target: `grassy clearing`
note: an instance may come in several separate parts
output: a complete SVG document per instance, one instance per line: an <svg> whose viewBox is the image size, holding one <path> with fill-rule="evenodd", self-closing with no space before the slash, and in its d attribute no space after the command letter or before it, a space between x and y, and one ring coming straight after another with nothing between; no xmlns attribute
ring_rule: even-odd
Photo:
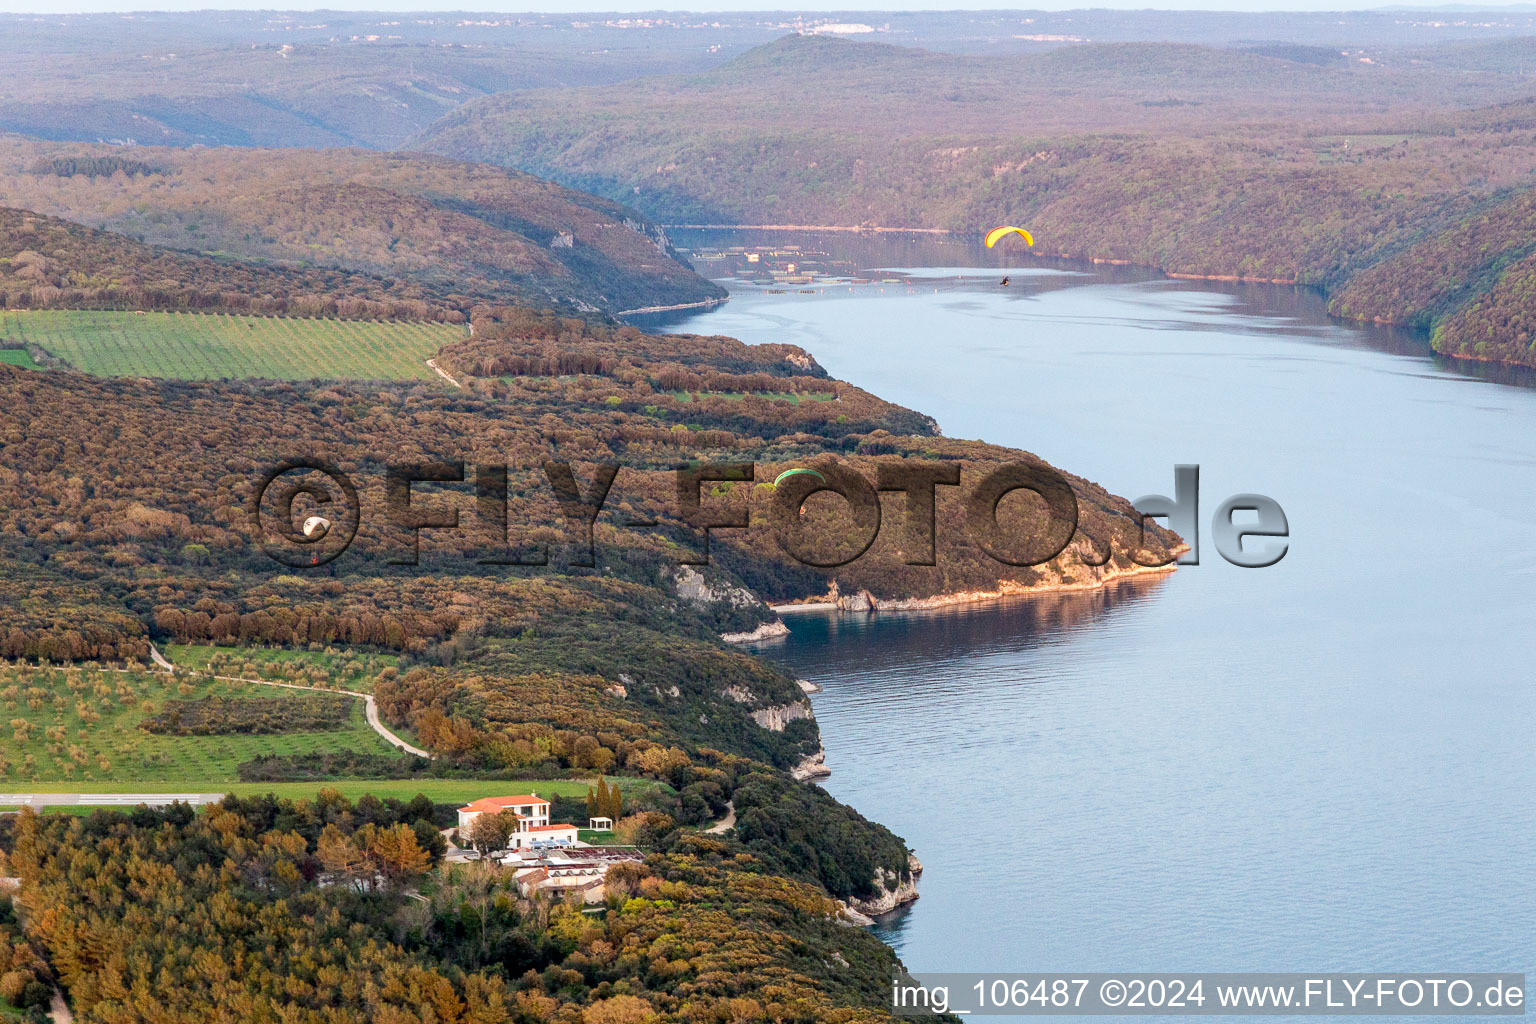
<svg viewBox="0 0 1536 1024"><path fill-rule="evenodd" d="M334 788L352 800L366 793L384 797L412 798L418 794L424 794L435 802L450 803L465 803L482 797L533 793L546 798L559 796L584 798L591 782L584 780L523 780L420 779L416 780L355 780L321 783L245 783L220 788L242 794L271 792L292 797L312 795L321 788ZM651 780L637 779L609 780L621 782L626 793L659 788L662 784Z"/></svg>
<svg viewBox="0 0 1536 1024"><path fill-rule="evenodd" d="M355 707L356 697L332 692L298 693L285 692L281 695L237 697L211 696L193 700L166 700L160 713L141 721L140 728L158 735L190 736L231 735L275 735L336 730L347 727Z"/></svg>
<svg viewBox="0 0 1536 1024"><path fill-rule="evenodd" d="M162 673L130 673L101 670L9 666L0 670L0 787L33 790L45 788L55 791L137 791L154 782L172 790L205 791L237 777L238 764L263 754L297 754L352 750L383 755L394 751L365 724L362 700L355 700L344 729L270 735L178 736L151 734L138 727L141 721L163 709L167 701L217 694L222 696L303 697L301 692L249 684L191 680Z"/></svg>
<svg viewBox="0 0 1536 1024"><path fill-rule="evenodd" d="M0 363L12 365L27 369L40 369L27 351L23 349L0 349Z"/></svg>
<svg viewBox="0 0 1536 1024"><path fill-rule="evenodd" d="M82 371L104 376L148 376L186 379L249 378L304 379L439 379L425 363L443 345L463 337L463 327L431 323L375 322L163 312L126 312L33 310L0 313L0 337L35 344Z"/></svg>
<svg viewBox="0 0 1536 1024"><path fill-rule="evenodd" d="M479 797L534 793L546 798L557 796L584 798L591 780L491 780L430 778L411 780L352 780L321 782L252 783L203 780L198 784L186 783L176 785L159 782L102 782L72 786L59 783L24 785L12 779L7 788L32 793L69 792L106 793L234 793L240 795L260 795L269 793L292 798L311 798L321 789L335 789L353 801L365 794L409 800L420 793L439 803L466 803ZM618 784L625 793L668 788L654 780L609 777L609 782Z"/></svg>
<svg viewBox="0 0 1536 1024"><path fill-rule="evenodd" d="M226 675L370 692L379 673L398 664L398 656L328 648L317 651L247 647L233 648L198 645L167 645L161 652L176 668Z"/></svg>

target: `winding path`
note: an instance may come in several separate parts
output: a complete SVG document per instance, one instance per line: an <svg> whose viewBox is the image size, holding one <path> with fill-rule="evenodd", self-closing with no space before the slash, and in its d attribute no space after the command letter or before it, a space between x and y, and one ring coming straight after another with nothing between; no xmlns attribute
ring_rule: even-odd
<svg viewBox="0 0 1536 1024"><path fill-rule="evenodd" d="M216 675L211 677L221 681L233 681L268 686L346 695L363 699L365 703L365 717L369 726L390 745L407 753L427 759L436 759L434 754L408 743L386 727L380 719L374 695L345 689L269 681L254 678ZM174 674L177 669L151 644L150 652L153 663Z"/></svg>
<svg viewBox="0 0 1536 1024"><path fill-rule="evenodd" d="M734 801L728 801L726 816L717 823L704 830L706 834L721 834L733 828L735 823L736 817L734 805Z"/></svg>
<svg viewBox="0 0 1536 1024"><path fill-rule="evenodd" d="M435 371L441 377L457 388L462 388L462 384L437 365L434 359L428 359L425 364Z"/></svg>

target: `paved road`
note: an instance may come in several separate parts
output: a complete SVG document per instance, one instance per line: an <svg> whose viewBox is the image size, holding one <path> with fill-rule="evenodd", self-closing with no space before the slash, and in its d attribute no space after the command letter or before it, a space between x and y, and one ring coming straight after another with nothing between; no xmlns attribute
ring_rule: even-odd
<svg viewBox="0 0 1536 1024"><path fill-rule="evenodd" d="M0 806L30 806L34 807L53 806L99 806L132 807L142 803L154 806L166 805L178 801L194 804L214 803L223 799L225 794L221 793L0 793Z"/></svg>
<svg viewBox="0 0 1536 1024"><path fill-rule="evenodd" d="M435 755L425 750L407 743L383 725L380 719L375 698L371 695L363 695L365 702L365 716L368 723L378 734L388 742L407 753L427 759L434 759Z"/></svg>

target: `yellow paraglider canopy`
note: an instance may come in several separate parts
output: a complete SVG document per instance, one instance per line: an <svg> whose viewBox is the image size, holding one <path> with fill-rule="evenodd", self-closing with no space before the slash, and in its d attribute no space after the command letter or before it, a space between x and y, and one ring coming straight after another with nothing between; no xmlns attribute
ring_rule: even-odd
<svg viewBox="0 0 1536 1024"><path fill-rule="evenodd" d="M984 240L987 248L992 248L1003 238L1009 234L1016 233L1022 237L1028 245L1033 246L1034 240L1031 234L1025 229L1013 226L1000 226L989 231L986 235Z"/></svg>

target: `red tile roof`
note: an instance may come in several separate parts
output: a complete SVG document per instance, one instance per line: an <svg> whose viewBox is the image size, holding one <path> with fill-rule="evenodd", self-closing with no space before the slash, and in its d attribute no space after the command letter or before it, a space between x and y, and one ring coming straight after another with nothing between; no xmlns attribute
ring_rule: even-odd
<svg viewBox="0 0 1536 1024"><path fill-rule="evenodd" d="M568 824L549 824L547 825L531 826L524 831L531 832L558 831L565 830L570 830L575 831L579 829L576 825Z"/></svg>
<svg viewBox="0 0 1536 1024"><path fill-rule="evenodd" d="M539 798L535 795L516 795L505 797L486 797L474 801L459 809L463 811L484 812L497 812L513 806L532 805L549 805L549 801Z"/></svg>

